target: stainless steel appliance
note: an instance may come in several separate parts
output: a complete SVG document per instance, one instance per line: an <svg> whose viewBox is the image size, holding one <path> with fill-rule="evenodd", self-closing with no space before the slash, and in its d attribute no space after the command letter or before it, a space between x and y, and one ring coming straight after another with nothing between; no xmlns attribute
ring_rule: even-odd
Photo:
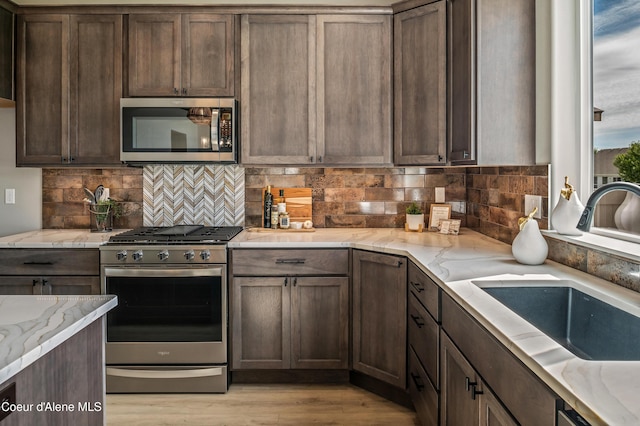
<svg viewBox="0 0 640 426"><path fill-rule="evenodd" d="M144 227L112 236L107 244L100 248L102 293L118 295L118 306L106 315L106 390L111 393L200 392L226 392L228 384L227 371L227 259L226 242L241 231L242 227L205 227L201 225L180 225L171 227Z"/></svg>
<svg viewBox="0 0 640 426"><path fill-rule="evenodd" d="M131 163L167 163L218 162L237 163L236 128L236 100L229 98L122 98L120 102L121 112L121 161Z"/></svg>

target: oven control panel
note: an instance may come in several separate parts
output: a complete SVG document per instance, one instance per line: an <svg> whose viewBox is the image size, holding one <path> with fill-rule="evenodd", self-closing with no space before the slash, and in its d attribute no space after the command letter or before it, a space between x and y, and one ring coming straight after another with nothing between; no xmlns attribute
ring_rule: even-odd
<svg viewBox="0 0 640 426"><path fill-rule="evenodd" d="M122 264L218 264L227 262L227 257L226 246L222 245L210 246L205 245L184 247L178 246L161 246L151 245L146 247L136 246L104 246L100 248L100 260L101 264L109 264L113 265Z"/></svg>

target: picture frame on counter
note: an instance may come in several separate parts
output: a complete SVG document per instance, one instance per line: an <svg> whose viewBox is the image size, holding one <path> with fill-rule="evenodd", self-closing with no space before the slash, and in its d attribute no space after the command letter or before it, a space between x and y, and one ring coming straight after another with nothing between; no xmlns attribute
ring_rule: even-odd
<svg viewBox="0 0 640 426"><path fill-rule="evenodd" d="M450 219L451 215L451 204L431 204L430 208L429 221L429 230L437 230L441 220L446 220Z"/></svg>

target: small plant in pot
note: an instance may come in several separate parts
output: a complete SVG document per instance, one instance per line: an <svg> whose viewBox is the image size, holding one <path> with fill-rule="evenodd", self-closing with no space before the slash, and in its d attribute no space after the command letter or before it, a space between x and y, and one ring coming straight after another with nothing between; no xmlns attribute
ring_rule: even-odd
<svg viewBox="0 0 640 426"><path fill-rule="evenodd" d="M406 209L406 217L405 230L410 230L415 231L422 232L424 225L424 214L420 206L416 202L412 202Z"/></svg>

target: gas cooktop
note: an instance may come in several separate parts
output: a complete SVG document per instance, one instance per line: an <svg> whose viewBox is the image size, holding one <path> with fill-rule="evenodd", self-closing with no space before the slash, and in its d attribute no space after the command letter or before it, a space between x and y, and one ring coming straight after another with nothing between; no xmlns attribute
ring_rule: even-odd
<svg viewBox="0 0 640 426"><path fill-rule="evenodd" d="M173 244L196 243L226 243L244 229L239 226L221 226L217 227L198 225L176 225L168 227L141 227L115 235L110 237L108 244Z"/></svg>

